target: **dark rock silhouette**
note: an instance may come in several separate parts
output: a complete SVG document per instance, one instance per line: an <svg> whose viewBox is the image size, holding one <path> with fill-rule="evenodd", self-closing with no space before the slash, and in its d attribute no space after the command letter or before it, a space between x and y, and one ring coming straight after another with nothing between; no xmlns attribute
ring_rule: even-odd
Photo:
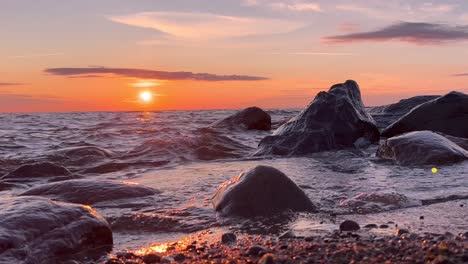
<svg viewBox="0 0 468 264"><path fill-rule="evenodd" d="M72 254L89 251L102 254L111 249L113 241L112 232L108 222L89 206L85 206L52 201L48 199L37 197L16 197L12 198L1 198L0 203L0 263L62 263L70 258ZM92 260L92 254L88 253L87 257Z"/></svg>
<svg viewBox="0 0 468 264"><path fill-rule="evenodd" d="M270 154L277 155L302 155L310 153L352 147L356 141L360 138L371 143L379 141L379 132L372 117L367 113L362 102L359 87L355 81L349 80L344 83L333 85L328 92L320 92L305 110L282 126L275 131L272 136L265 137L260 143L256 155Z"/></svg>
<svg viewBox="0 0 468 264"><path fill-rule="evenodd" d="M390 138L381 143L377 152L377 156L384 159L390 159L401 165L413 165L436 164L444 164L462 161L468 159L468 152L453 142L439 134L429 131L416 131L403 134L402 135Z"/></svg>
<svg viewBox="0 0 468 264"><path fill-rule="evenodd" d="M400 100L399 102L393 104L369 108L369 113L373 118L376 122L379 128L384 128L394 122L417 106L428 101L429 101L437 98L441 96L433 95L429 95L425 96L416 96L409 98Z"/></svg>
<svg viewBox="0 0 468 264"><path fill-rule="evenodd" d="M359 224L351 220L346 220L342 222L339 227L340 229L340 231L356 231L360 229L360 228Z"/></svg>
<svg viewBox="0 0 468 264"><path fill-rule="evenodd" d="M415 131L427 130L440 132L448 135L465 138L468 138L468 95L463 93L454 91L436 99L424 103L414 108L408 113L390 125L382 131L382 136L388 138L408 132Z"/></svg>
<svg viewBox="0 0 468 264"><path fill-rule="evenodd" d="M211 125L211 127L241 127L245 129L252 130L270 130L272 124L270 115L266 112L260 108L256 107L249 107L238 112L222 120L216 122Z"/></svg>
<svg viewBox="0 0 468 264"><path fill-rule="evenodd" d="M40 163L26 164L21 166L17 168L13 171L3 176L3 179L29 178L41 178L50 177L65 176L69 176L72 174L69 170L62 166L54 163L48 162L38 162Z"/></svg>
<svg viewBox="0 0 468 264"><path fill-rule="evenodd" d="M215 210L226 216L240 216L245 217L264 216L268 216L280 213L288 210L295 211L308 211L315 212L316 208L310 200L300 188L282 172L272 167L266 166L258 166L248 171L243 173L221 185L212 199Z"/></svg>
<svg viewBox="0 0 468 264"><path fill-rule="evenodd" d="M33 196L31 195L46 197L55 200L90 205L103 201L120 199L140 197L152 195L159 193L157 190L147 187L135 184L130 184L121 182L105 180L101 181L91 180L69 180L41 185L30 189L19 195L26 196L24 195Z"/></svg>
<svg viewBox="0 0 468 264"><path fill-rule="evenodd" d="M58 150L55 154L58 155L63 155L67 157L77 157L92 156L103 157L103 158L107 157L111 157L117 154L113 152L99 147L93 146L79 146L77 147L71 147Z"/></svg>

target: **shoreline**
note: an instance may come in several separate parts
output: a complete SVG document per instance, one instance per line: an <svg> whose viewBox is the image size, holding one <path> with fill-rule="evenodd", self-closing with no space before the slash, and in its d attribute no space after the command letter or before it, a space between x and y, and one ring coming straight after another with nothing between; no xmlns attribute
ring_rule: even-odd
<svg viewBox="0 0 468 264"><path fill-rule="evenodd" d="M450 233L442 234L433 234L429 233L421 234L410 233L406 230L401 229L394 235L386 235L380 236L366 232L344 232L336 231L320 236L296 236L292 233L286 233L281 236L251 235L232 235L233 233L220 234L209 230L203 231L175 242L169 243L157 244L135 251L117 252L103 263L109 264L126 263L275 263L435 263L468 263L468 232L454 235Z"/></svg>

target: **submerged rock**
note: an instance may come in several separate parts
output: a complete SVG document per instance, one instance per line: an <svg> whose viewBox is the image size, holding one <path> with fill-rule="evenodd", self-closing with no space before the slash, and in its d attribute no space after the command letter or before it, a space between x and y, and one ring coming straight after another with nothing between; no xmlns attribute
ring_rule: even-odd
<svg viewBox="0 0 468 264"><path fill-rule="evenodd" d="M356 231L360 229L360 228L359 224L351 220L346 220L342 222L339 227L340 229L340 231Z"/></svg>
<svg viewBox="0 0 468 264"><path fill-rule="evenodd" d="M315 98L309 106L298 115L276 130L272 136L265 137L260 143L256 154L291 155L301 155L316 152L353 147L356 140L362 138L372 143L379 141L379 132L372 117L366 111L362 101L358 84L354 81L349 80L344 83L333 85L328 92L320 92Z"/></svg>
<svg viewBox="0 0 468 264"><path fill-rule="evenodd" d="M79 147L74 147L64 148L56 151L55 154L58 155L63 155L70 158L75 157L93 156L97 157L108 158L113 156L117 154L113 152L99 147L93 146L77 146Z"/></svg>
<svg viewBox="0 0 468 264"><path fill-rule="evenodd" d="M240 126L245 129L252 130L271 130L271 118L269 114L260 108L256 107L249 107L238 112L222 120L216 122L211 125L211 127L231 127Z"/></svg>
<svg viewBox="0 0 468 264"><path fill-rule="evenodd" d="M265 216L273 215L279 213L289 210L294 211L308 211L315 212L316 208L306 195L296 184L280 171L272 167L266 166L258 166L222 184L212 199L215 210L226 216L240 216L244 217Z"/></svg>
<svg viewBox="0 0 468 264"><path fill-rule="evenodd" d="M112 232L106 220L90 207L85 206L52 201L48 199L37 197L0 198L0 263L61 263L70 258L72 254L89 250L98 253L111 249L113 241ZM92 260L91 252L86 256Z"/></svg>
<svg viewBox="0 0 468 264"><path fill-rule="evenodd" d="M435 131L457 137L468 138L468 95L460 92L453 91L443 96L420 105L414 108L408 113L382 131L382 136L387 138L409 132L426 130Z"/></svg>
<svg viewBox="0 0 468 264"><path fill-rule="evenodd" d="M377 151L377 156L384 159L394 160L397 164L404 165L445 164L468 160L468 152L453 142L439 134L429 131L416 131L414 132L406 133L399 136L393 137L386 140L380 145Z"/></svg>
<svg viewBox="0 0 468 264"><path fill-rule="evenodd" d="M373 118L376 122L379 128L384 128L391 124L410 111L415 107L426 102L440 97L435 95L429 95L425 96L416 96L409 98L400 100L399 102L393 104L369 108L369 113Z"/></svg>
<svg viewBox="0 0 468 264"><path fill-rule="evenodd" d="M3 176L3 179L27 178L41 178L50 177L65 176L69 176L73 174L69 170L62 166L54 163L48 162L38 162L40 163L26 164L21 166L17 168L13 171Z"/></svg>
<svg viewBox="0 0 468 264"><path fill-rule="evenodd" d="M157 190L140 185L114 181L105 180L101 181L91 180L69 180L41 185L30 189L19 195L32 195L46 197L55 200L89 205L104 201L147 196L159 193Z"/></svg>

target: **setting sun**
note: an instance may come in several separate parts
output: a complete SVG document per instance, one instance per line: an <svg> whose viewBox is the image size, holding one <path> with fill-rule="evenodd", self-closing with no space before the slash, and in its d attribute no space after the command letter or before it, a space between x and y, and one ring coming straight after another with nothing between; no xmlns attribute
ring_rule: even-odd
<svg viewBox="0 0 468 264"><path fill-rule="evenodd" d="M139 97L143 102L148 102L152 101L153 95L151 92L147 91L142 91L144 92L140 92Z"/></svg>

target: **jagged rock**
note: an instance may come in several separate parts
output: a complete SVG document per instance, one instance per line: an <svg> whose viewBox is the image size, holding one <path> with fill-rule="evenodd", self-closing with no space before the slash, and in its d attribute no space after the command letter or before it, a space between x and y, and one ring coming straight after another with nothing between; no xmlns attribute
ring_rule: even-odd
<svg viewBox="0 0 468 264"><path fill-rule="evenodd" d="M386 140L380 145L377 151L377 156L384 159L394 160L397 164L404 165L444 164L462 161L468 159L468 152L453 142L439 134L429 131L416 131L403 134L399 136L393 137Z"/></svg>
<svg viewBox="0 0 468 264"><path fill-rule="evenodd" d="M37 197L0 198L0 263L62 263L70 258L72 254L88 250L103 253L111 248L113 241L111 228L105 219L90 207L79 205L52 201L48 199ZM88 260L92 259L91 253L87 254Z"/></svg>
<svg viewBox="0 0 468 264"><path fill-rule="evenodd" d="M222 120L216 122L211 125L211 127L233 127L240 126L245 129L252 130L271 130L271 119L270 115L260 108L256 107L249 107L238 112Z"/></svg>
<svg viewBox="0 0 468 264"><path fill-rule="evenodd" d="M390 125L382 131L382 136L388 138L408 132L427 130L434 131L457 137L468 138L468 95L460 92L453 91L443 96L420 105L414 108L408 113Z"/></svg>
<svg viewBox="0 0 468 264"><path fill-rule="evenodd" d="M310 200L300 188L284 174L275 168L267 166L258 166L246 172L245 172L221 185L212 200L215 210L226 216L233 216L252 217L261 215L266 216L283 212L288 210L295 211L308 211L315 212L316 208Z"/></svg>
<svg viewBox="0 0 468 264"><path fill-rule="evenodd" d="M353 147L356 140L362 138L372 143L379 141L379 132L372 117L367 113L362 102L359 87L355 81L348 80L345 83L333 85L328 92L320 92L306 109L275 131L272 136L265 137L260 143L256 154L259 155L271 154L276 155L301 155L316 152Z"/></svg>
<svg viewBox="0 0 468 264"><path fill-rule="evenodd" d="M152 195L159 193L157 190L147 187L135 184L130 184L122 182L104 180L100 181L92 180L69 180L59 182L44 184L30 189L19 195L32 195L46 197L55 200L89 205L104 201L111 200L140 197Z"/></svg>
<svg viewBox="0 0 468 264"><path fill-rule="evenodd" d="M396 103L388 105L373 107L369 108L368 112L373 118L376 122L379 128L384 128L391 124L410 111L415 107L426 102L440 97L435 95L428 95L426 96L415 96L407 99L403 99Z"/></svg>
<svg viewBox="0 0 468 264"><path fill-rule="evenodd" d="M60 165L49 162L38 162L40 163L26 164L21 166L17 168L13 171L3 176L3 179L29 178L41 178L50 177L65 176L69 176L72 174L69 170L64 167Z"/></svg>

